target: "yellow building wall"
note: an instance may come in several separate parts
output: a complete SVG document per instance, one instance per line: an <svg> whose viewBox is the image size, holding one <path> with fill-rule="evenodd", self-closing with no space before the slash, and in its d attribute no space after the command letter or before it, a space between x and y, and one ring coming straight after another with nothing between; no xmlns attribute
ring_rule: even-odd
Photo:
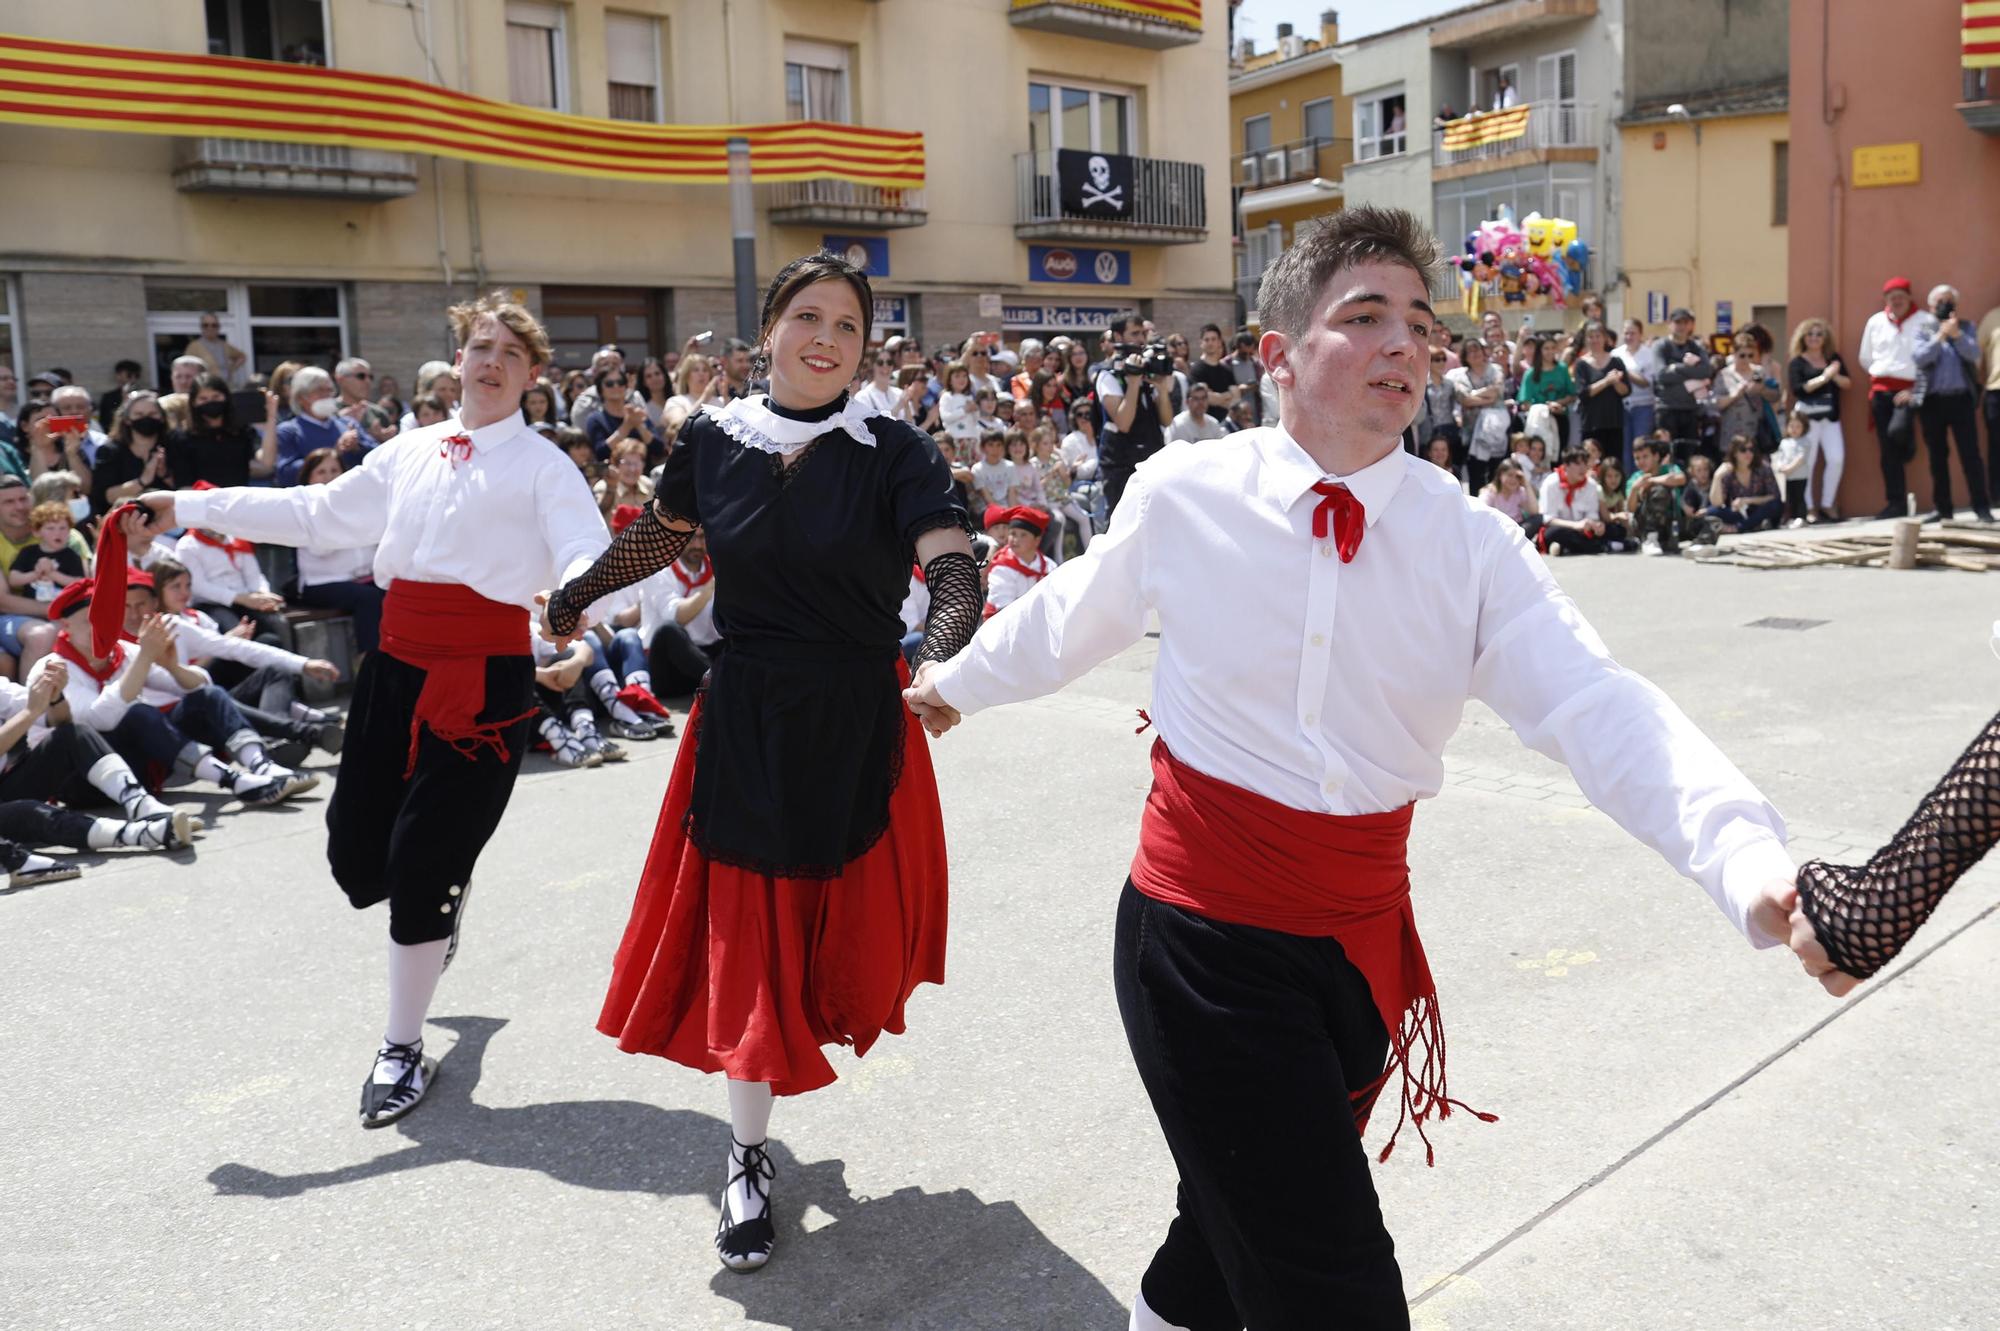
<svg viewBox="0 0 2000 1331"><path fill-rule="evenodd" d="M1155 298L1226 300L1232 267L1227 128L1209 111L1226 93L1226 24L1212 22L1198 44L1159 51L1011 27L1007 0L733 0L573 0L565 6L571 110L596 117L607 113L604 11L651 14L661 18L666 118L687 123L784 120L783 48L788 35L849 45L854 120L926 134L928 223L889 232L892 276L876 281L882 293L989 292L1045 303L1134 303ZM490 283L726 288L733 266L726 190L604 181L418 157L419 189L407 197L377 202L181 192L172 184L173 138L10 126L0 145L0 193L18 203L0 211L0 271L84 269L237 279L440 281L445 264L466 280L477 267ZM1208 238L1194 245L1094 242L1132 251L1130 287L1027 284L1027 244L1015 237L1016 153L1027 149L1027 85L1031 75L1060 76L1137 91L1140 154L1207 163ZM503 0L417 0L415 9L372 0L329 0L329 46L334 66L428 79L417 36L429 11L430 49L443 83L503 101L508 97ZM0 28L25 35L195 52L207 49L203 0L70 0L7 6ZM831 232L871 232L862 226L773 227L766 218L774 187L759 187L758 266L763 277ZM17 205L29 197L64 200L61 210Z"/></svg>
<svg viewBox="0 0 2000 1331"><path fill-rule="evenodd" d="M1701 121L1699 144L1693 126L1684 122L1623 127L1623 260L1630 283L1624 302L1628 314L1645 317L1648 292L1665 292L1670 306L1685 305L1696 314L1699 333L1715 331L1717 301L1731 301L1737 329L1751 322L1756 307L1783 309L1787 304L1788 226L1774 220L1774 145L1788 141L1788 116L1779 113ZM1789 336L1789 326L1770 330L1781 346Z"/></svg>
<svg viewBox="0 0 2000 1331"><path fill-rule="evenodd" d="M1319 154L1320 177L1338 182L1345 166L1352 160L1352 99L1341 92L1341 66L1334 63L1301 73L1295 77L1230 94L1230 138L1232 155L1226 167L1231 179L1236 179L1241 158L1247 154L1244 122L1265 113L1271 116L1271 145L1276 148L1305 138L1303 105L1329 96L1334 98L1334 143ZM1337 194L1325 201L1247 213L1243 219L1244 228L1263 228L1275 221L1282 225L1284 246L1294 243L1297 225L1323 216L1342 207Z"/></svg>

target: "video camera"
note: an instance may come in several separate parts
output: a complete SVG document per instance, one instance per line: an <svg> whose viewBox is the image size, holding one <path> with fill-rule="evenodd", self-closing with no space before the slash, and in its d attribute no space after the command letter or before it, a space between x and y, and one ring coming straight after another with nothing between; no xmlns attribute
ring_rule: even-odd
<svg viewBox="0 0 2000 1331"><path fill-rule="evenodd" d="M1114 347L1115 364L1120 374L1139 374L1149 378L1171 375L1174 370L1172 357L1164 341L1155 341L1143 345L1126 343L1118 344Z"/></svg>

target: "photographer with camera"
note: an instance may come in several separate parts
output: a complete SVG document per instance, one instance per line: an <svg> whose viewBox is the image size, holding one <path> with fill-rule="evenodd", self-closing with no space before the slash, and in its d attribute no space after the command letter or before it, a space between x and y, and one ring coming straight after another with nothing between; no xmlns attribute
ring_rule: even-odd
<svg viewBox="0 0 2000 1331"><path fill-rule="evenodd" d="M1171 358L1164 343L1139 344L1143 322L1136 314L1111 325L1110 334L1114 344L1113 356L1096 381L1096 391L1105 422L1099 445L1099 471L1108 515L1115 510L1126 484L1136 467L1165 446L1165 432L1179 409L1176 380Z"/></svg>
<svg viewBox="0 0 2000 1331"><path fill-rule="evenodd" d="M1926 520L1949 520L1955 516L1949 460L1949 435L1955 436L1972 511L1981 522L1992 522L1986 476L1977 436L1976 377L1980 357L1976 341L1957 314L1958 291L1947 284L1936 285L1928 295L1929 317L1920 321L1915 340L1916 361L1927 385L1918 412L1933 481L1933 511Z"/></svg>

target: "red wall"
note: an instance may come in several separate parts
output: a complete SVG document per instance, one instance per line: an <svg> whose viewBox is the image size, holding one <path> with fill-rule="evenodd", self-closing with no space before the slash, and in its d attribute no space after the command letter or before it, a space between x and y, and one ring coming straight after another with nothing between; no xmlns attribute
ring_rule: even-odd
<svg viewBox="0 0 2000 1331"><path fill-rule="evenodd" d="M1788 313L1794 323L1814 313L1828 318L1857 380L1841 406L1848 461L1838 499L1844 514L1872 514L1884 504L1877 440L1868 426L1865 374L1854 361L1864 320L1881 306L1881 283L1896 274L1909 277L1920 301L1932 285L1947 281L1961 292L1961 312L1976 320L2000 304L2000 136L1973 130L1960 115L1959 6L1938 0L1886 5L1860 0L1791 0ZM1921 183L1856 189L1848 183L1854 147L1915 141L1921 144ZM1926 508L1933 489L1922 444L1906 480ZM1953 476L1953 491L1962 516L1967 496L1962 475Z"/></svg>

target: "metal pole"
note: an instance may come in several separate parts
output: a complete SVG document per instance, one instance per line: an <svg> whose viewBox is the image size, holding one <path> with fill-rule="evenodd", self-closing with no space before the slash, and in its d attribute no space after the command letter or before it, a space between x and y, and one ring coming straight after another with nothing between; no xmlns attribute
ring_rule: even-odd
<svg viewBox="0 0 2000 1331"><path fill-rule="evenodd" d="M755 226L750 147L747 138L731 137L727 143L733 242L737 335L746 340L754 338L758 331L755 261Z"/></svg>

